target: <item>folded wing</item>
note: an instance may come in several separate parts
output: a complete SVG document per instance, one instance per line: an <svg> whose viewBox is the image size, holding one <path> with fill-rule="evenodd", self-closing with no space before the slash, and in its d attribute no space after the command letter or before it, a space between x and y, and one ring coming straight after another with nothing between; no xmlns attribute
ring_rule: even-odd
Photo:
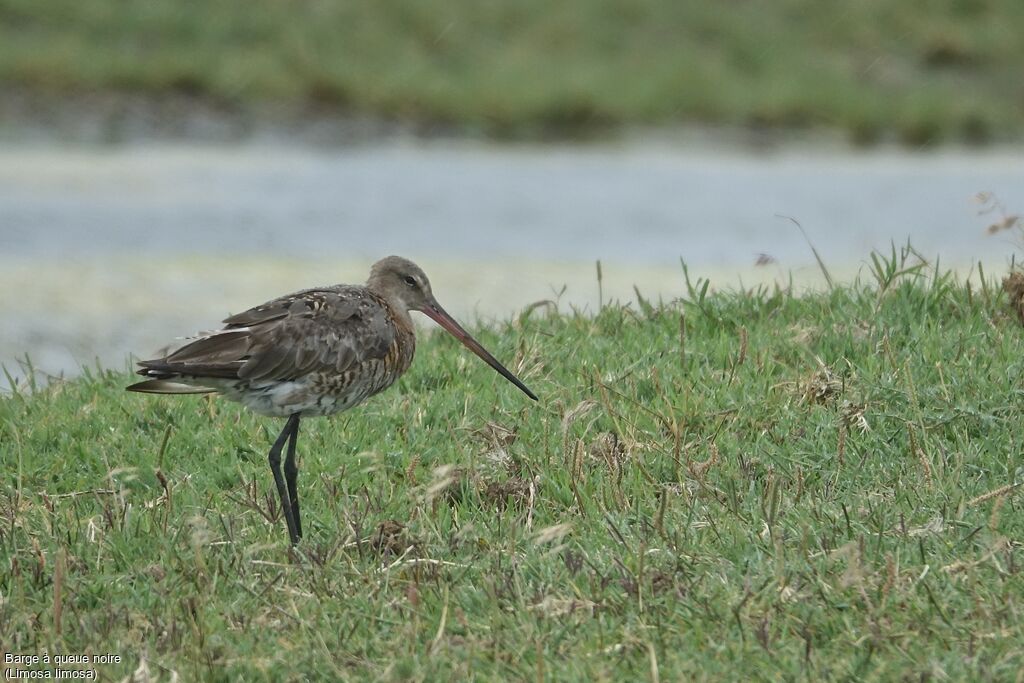
<svg viewBox="0 0 1024 683"><path fill-rule="evenodd" d="M340 287L306 290L277 299L225 319L223 329L192 340L164 357L140 362L140 374L159 380L186 378L194 381L209 378L261 381L288 381L315 371L341 372L365 360L384 357L395 340L396 329L384 302L363 287ZM129 389L152 391L141 383Z"/></svg>

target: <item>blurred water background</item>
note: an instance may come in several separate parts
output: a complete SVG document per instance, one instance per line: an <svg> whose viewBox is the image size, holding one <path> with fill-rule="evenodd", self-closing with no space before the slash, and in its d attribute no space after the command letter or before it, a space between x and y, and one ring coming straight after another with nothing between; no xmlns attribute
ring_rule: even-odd
<svg viewBox="0 0 1024 683"><path fill-rule="evenodd" d="M396 252L418 260L433 278L438 296L461 318L505 318L535 301L555 300L562 309L596 310L599 295L595 261L603 261L601 288L606 299L634 300L634 284L645 296L672 299L686 292L680 260L719 287L794 281L797 287L819 285L821 275L798 221L831 270L848 280L862 267L870 251L910 241L922 255L965 272L980 259L996 270L1013 251L1012 233L989 237L973 194L989 190L1010 206L1024 206L1024 154L967 151L842 153L805 150L717 153L666 144L518 146L395 142L325 150L271 145L6 148L0 152L0 239L2 243L0 360L12 370L25 353L45 373L75 372L80 364L124 365L127 353L146 354L170 338L213 325L225 315L307 285L363 281L370 262Z"/></svg>
<svg viewBox="0 0 1024 683"><path fill-rule="evenodd" d="M124 367L177 336L213 326L225 316L297 288L363 280L372 261L394 252L422 264L443 304L466 321L508 318L537 301L551 300L560 310L595 311L600 301L675 298L686 292L680 260L717 287L823 284L809 241L835 276L849 281L862 272L871 251L909 242L926 258L968 274L980 262L996 274L1021 250L1019 230L987 235L987 226L1024 210L1024 92L1017 67L1024 52L1013 19L1024 13L1019 2L933 3L928 10L872 0L837 14L814 3L747 3L723 10L715 3L610 3L553 8L543 3L459 3L432 11L402 0L357 10L346 3L256 3L244 13L230 3L63 1L42 5L0 1L0 362L19 383L29 374L27 357L42 376L75 375L84 366Z"/></svg>

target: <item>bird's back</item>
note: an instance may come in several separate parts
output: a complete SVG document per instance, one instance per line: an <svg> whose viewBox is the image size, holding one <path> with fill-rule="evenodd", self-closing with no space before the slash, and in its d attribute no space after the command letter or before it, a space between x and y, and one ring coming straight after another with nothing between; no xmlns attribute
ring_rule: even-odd
<svg viewBox="0 0 1024 683"><path fill-rule="evenodd" d="M415 346L412 324L406 312L397 310L387 300L364 286L339 285L330 287L308 289L276 299L225 319L225 328L193 339L163 357L140 362L139 373L151 379L128 388L132 390L156 393L174 393L216 391L260 413L273 416L329 414L345 410L391 385L411 364Z"/></svg>

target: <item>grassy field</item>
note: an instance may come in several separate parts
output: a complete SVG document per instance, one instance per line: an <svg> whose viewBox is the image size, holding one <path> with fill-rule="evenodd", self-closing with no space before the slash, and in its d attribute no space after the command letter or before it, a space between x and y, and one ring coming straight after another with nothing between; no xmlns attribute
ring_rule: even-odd
<svg viewBox="0 0 1024 683"><path fill-rule="evenodd" d="M868 142L892 135L914 145L954 139L973 141L1016 138L1024 131L1024 81L1019 76L1024 57L1024 4L1017 0L865 0L839 5L808 0L677 3L659 0L478 1L382 0L375 2L253 0L242 4L225 0L0 0L0 85L29 92L63 95L130 93L195 97L231 106L270 101L347 114L364 114L498 137L566 136L628 124L692 123L766 128L819 126L846 129L855 141Z"/></svg>
<svg viewBox="0 0 1024 683"><path fill-rule="evenodd" d="M121 663L92 665L105 681L142 669L143 680L398 680L1021 680L1024 675L1024 473L1022 327L999 285L974 277L970 286L915 266L898 254L877 260L868 281L798 298L784 291L713 293L696 281L686 302L609 305L593 316L535 310L479 337L542 397L535 405L445 335L424 338L413 367L397 386L342 417L305 421L299 449L306 538L291 555L264 456L280 422L252 416L231 403L195 397L155 398L125 393L128 373L108 370L0 400L0 640L9 654L118 654Z"/></svg>

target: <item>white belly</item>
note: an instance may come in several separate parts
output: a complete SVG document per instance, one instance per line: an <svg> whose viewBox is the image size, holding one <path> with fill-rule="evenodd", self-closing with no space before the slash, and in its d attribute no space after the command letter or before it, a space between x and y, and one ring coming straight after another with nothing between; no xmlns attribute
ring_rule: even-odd
<svg viewBox="0 0 1024 683"><path fill-rule="evenodd" d="M359 390L346 392L342 395L336 395L315 390L310 381L302 379L286 382L273 381L267 382L212 381L203 379L203 385L216 389L229 400L239 402L249 409L259 414L273 417L288 417L297 413L303 417L331 415L349 409L360 403L369 396Z"/></svg>

